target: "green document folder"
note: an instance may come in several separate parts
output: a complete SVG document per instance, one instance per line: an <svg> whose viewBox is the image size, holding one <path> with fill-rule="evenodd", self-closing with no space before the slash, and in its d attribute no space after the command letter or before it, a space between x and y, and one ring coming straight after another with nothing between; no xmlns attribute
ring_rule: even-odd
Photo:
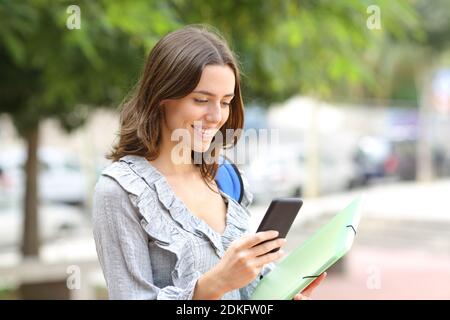
<svg viewBox="0 0 450 320"><path fill-rule="evenodd" d="M335 216L326 224L302 244L300 245L285 258L269 273L260 281L251 298L253 300L290 300L298 293L307 287L313 280L330 267L347 253L350 249L354 240L361 215L362 203L362 196L360 196L344 209Z"/></svg>

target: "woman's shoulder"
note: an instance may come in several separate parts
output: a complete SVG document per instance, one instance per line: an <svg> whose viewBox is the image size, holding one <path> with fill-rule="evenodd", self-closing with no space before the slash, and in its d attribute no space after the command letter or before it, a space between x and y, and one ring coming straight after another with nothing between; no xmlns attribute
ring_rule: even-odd
<svg viewBox="0 0 450 320"><path fill-rule="evenodd" d="M149 168L142 168L136 165L140 164L134 160L136 159L129 157L124 157L117 161L116 161L104 168L97 182L97 188L105 192L114 194L126 192L135 196L140 196L148 186L149 182L148 179L144 179Z"/></svg>
<svg viewBox="0 0 450 320"><path fill-rule="evenodd" d="M126 191L117 180L112 177L108 175L101 174L96 183L95 187L94 196L100 196L110 198L117 198L121 196L125 196L127 193Z"/></svg>
<svg viewBox="0 0 450 320"><path fill-rule="evenodd" d="M140 168L136 162L124 161L115 161L103 169L96 183L93 198L94 207L95 215L100 216L105 210L114 211L109 215L121 216L124 211L134 214L137 212L141 215L148 218L152 216L158 211L157 196L155 189L151 185L146 168Z"/></svg>

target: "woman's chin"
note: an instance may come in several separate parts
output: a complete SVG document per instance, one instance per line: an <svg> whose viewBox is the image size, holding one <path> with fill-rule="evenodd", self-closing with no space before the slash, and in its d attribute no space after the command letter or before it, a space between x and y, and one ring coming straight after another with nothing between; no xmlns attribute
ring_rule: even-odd
<svg viewBox="0 0 450 320"><path fill-rule="evenodd" d="M194 152L201 153L208 151L209 148L211 144L211 142L206 142L202 143L198 143L194 144L192 149Z"/></svg>

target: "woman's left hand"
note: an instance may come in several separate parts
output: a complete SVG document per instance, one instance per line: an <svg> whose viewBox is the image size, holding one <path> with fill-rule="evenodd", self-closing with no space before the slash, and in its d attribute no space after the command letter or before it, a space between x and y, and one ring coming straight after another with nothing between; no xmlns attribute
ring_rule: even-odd
<svg viewBox="0 0 450 320"><path fill-rule="evenodd" d="M310 300L311 298L312 293L315 289L315 288L319 286L326 277L327 273L325 272L324 272L310 284L300 293L296 294L293 299L294 300Z"/></svg>

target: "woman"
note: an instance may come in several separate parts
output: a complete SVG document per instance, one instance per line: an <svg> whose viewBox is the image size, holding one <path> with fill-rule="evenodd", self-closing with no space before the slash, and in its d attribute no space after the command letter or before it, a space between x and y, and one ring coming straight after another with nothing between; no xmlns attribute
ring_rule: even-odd
<svg viewBox="0 0 450 320"><path fill-rule="evenodd" d="M282 251L266 253L285 244L284 238L257 244L277 237L276 231L248 234L248 207L252 196L245 187L243 201L238 203L220 190L214 180L217 171L218 147L225 147L228 141L224 138L226 129L239 130L243 125L243 108L237 64L224 39L212 32L200 27L188 26L167 35L158 42L150 53L143 75L135 92L124 104L121 115L119 139L110 156L114 162L103 171L95 189L93 221L97 251L111 299L248 299L262 276L270 271L271 263L281 257ZM323 275L308 288L306 295L322 280ZM198 156L209 155L209 162L202 156L198 162Z"/></svg>

